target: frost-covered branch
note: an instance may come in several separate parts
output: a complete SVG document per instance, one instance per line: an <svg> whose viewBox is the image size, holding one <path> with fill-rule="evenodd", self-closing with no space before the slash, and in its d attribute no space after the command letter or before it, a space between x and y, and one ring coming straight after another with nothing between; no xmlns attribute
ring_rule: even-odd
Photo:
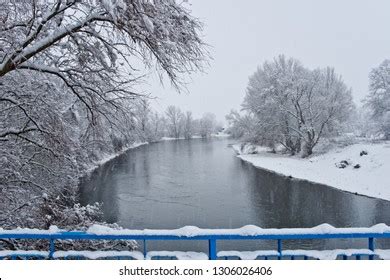
<svg viewBox="0 0 390 280"><path fill-rule="evenodd" d="M201 37L202 25L188 10L188 4L173 0L92 0L30 0L26 1L1 1L0 8L0 211L23 205L25 200L43 190L49 193L61 193L65 188L72 195L78 182L77 177L106 155L122 151L136 141L157 139L165 134L164 118L142 109L141 105L150 98L149 94L139 93L135 89L151 69L156 69L161 78L166 77L179 89L182 85L182 74L202 70L208 55ZM21 208L24 216L7 220L6 225L29 226L29 219L41 202ZM45 217L34 217L37 223L41 221ZM11 195L3 196L3 191L7 193L14 191Z"/></svg>

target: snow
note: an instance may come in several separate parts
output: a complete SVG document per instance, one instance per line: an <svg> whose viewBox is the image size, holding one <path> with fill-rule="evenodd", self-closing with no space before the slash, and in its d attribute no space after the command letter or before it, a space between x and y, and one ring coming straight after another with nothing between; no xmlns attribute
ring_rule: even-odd
<svg viewBox="0 0 390 280"><path fill-rule="evenodd" d="M143 145L145 145L150 144L147 142L136 142L123 149L122 151L105 156L88 169L86 173L89 174L97 168L102 165L125 153L126 152L131 149L134 149Z"/></svg>
<svg viewBox="0 0 390 280"><path fill-rule="evenodd" d="M99 16L98 14L93 14L91 13L85 18L73 24L70 24L66 26L62 26L58 28L51 33L47 36L42 38L43 39L38 40L31 45L31 44L23 49L14 59L16 61L23 61L24 58L29 56L37 52L45 46L50 45L54 42L58 41L62 38L72 30L75 30L83 26L92 19ZM3 69L7 62L5 59L0 65L0 69ZM43 64L39 66L45 67ZM26 41L29 39L28 37Z"/></svg>
<svg viewBox="0 0 390 280"><path fill-rule="evenodd" d="M144 259L150 260L155 257L168 257L175 258L179 260L208 260L208 255L204 253L198 252L168 251L152 251L148 252L145 258L142 252L136 251L74 251L58 251L54 252L53 257L54 259L71 257L82 257L88 259L110 258L121 257L129 257L139 261ZM336 249L334 250L325 250L321 251L313 250L286 250L282 251L282 256L305 256L322 260L335 260L339 256L345 256L350 257L356 255L374 255L383 260L390 259L390 250L378 249L372 251L368 249ZM259 257L277 257L281 255L275 250L262 250L257 251L218 251L217 256L221 258L228 257L237 257L243 260L254 260ZM0 252L0 257L23 256L39 256L43 258L49 258L49 251L25 250L5 250Z"/></svg>
<svg viewBox="0 0 390 280"><path fill-rule="evenodd" d="M146 229L142 230L120 229L114 229L101 225L93 225L86 231L89 233L99 235L104 235L108 234L113 235L132 235L134 236L153 235L176 236L191 237L207 235L237 235L244 236L267 235L284 235L307 234L337 234L360 233L390 233L390 227L384 224L378 224L368 228L336 228L328 224L322 224L312 228L287 228L283 229L267 228L262 228L252 225L243 226L243 227L235 229L204 229L193 226L186 226L178 229L168 230L158 230Z"/></svg>
<svg viewBox="0 0 390 280"><path fill-rule="evenodd" d="M56 226L49 226L51 227L47 230L38 229L24 228L18 228L11 230L5 230L0 227L0 235L3 234L50 234L56 234L61 232L63 230L61 230Z"/></svg>
<svg viewBox="0 0 390 280"><path fill-rule="evenodd" d="M144 260L144 254L138 251L57 251L53 253L53 258L79 257L83 257L87 259L97 259L101 258L120 257L130 257L137 260Z"/></svg>
<svg viewBox="0 0 390 280"><path fill-rule="evenodd" d="M281 256L305 256L317 259L326 260L335 260L339 256L348 256L348 257L359 254L360 255L372 255L377 253L376 250L374 254L374 252L368 249L337 249L333 250L324 250L320 251L314 250L283 250ZM263 251L222 251L218 252L217 257L238 257L242 260L254 260L259 257L268 257L272 256L276 257L281 255L277 251L273 250L267 250ZM387 251L385 252L379 252L383 255L379 257L385 256L390 257L390 249L388 253L387 250L379 250L382 251Z"/></svg>
<svg viewBox="0 0 390 280"><path fill-rule="evenodd" d="M152 21L150 20L148 16L144 15L143 18L143 20L148 31L152 33L154 30L154 25Z"/></svg>
<svg viewBox="0 0 390 280"><path fill-rule="evenodd" d="M356 144L342 148L338 148L321 155L314 156L304 159L296 157L270 153L261 149L257 149L257 154L241 154L240 145L233 145L233 148L239 153L238 157L245 161L252 163L256 167L280 174L331 186L338 189L367 196L390 200L390 182L388 179L388 174L390 170L390 142L383 142L375 144L366 143ZM350 164L345 168L337 168L336 164L346 159ZM367 155L360 156L360 151L368 151ZM361 168L354 168L358 163Z"/></svg>
<svg viewBox="0 0 390 280"><path fill-rule="evenodd" d="M198 252L168 251L152 251L148 252L145 259L142 252L136 251L70 251L58 251L54 252L53 257L54 259L71 257L82 257L88 259L110 258L121 257L129 257L138 260L150 260L155 257L168 257L175 258L179 260L208 260L208 255L204 253ZM356 255L374 255L383 260L390 259L390 250L378 249L372 251L368 249L337 249L333 250L325 250L321 251L313 250L286 250L282 251L282 257L285 256L305 256L322 260L335 260L339 256L345 256L350 257ZM228 257L237 257L243 260L254 260L259 257L277 257L281 255L275 250L262 250L257 251L218 251L217 256L221 258ZM49 251L25 250L5 250L0 252L0 257L23 256L27 257L30 256L48 258L49 256Z"/></svg>
<svg viewBox="0 0 390 280"><path fill-rule="evenodd" d="M231 135L223 132L219 132L215 134L211 134L212 137L219 138L227 138L231 137Z"/></svg>
<svg viewBox="0 0 390 280"><path fill-rule="evenodd" d="M373 252L375 252L375 256L376 255L381 259L385 260L389 260L390 258L390 250L377 249Z"/></svg>
<svg viewBox="0 0 390 280"><path fill-rule="evenodd" d="M232 145L233 149L239 154L241 155L255 154L264 153L269 151L269 148L260 146L252 145L246 145L234 144L236 145Z"/></svg>
<svg viewBox="0 0 390 280"><path fill-rule="evenodd" d="M282 256L305 256L317 259L324 260L336 260L338 256L342 256L343 255L348 257L359 254L360 255L370 255L374 254L374 252L368 249L336 249L334 250L324 250L320 251L314 250L286 250L282 251Z"/></svg>
<svg viewBox="0 0 390 280"><path fill-rule="evenodd" d="M194 252L188 251L190 252L176 251L151 251L147 253L146 258L148 260L150 260L154 257L173 257L179 260L208 260L208 255L204 253L198 252Z"/></svg>
<svg viewBox="0 0 390 280"><path fill-rule="evenodd" d="M149 143L147 142L136 142L134 143L123 150L119 152L106 157L98 162L97 164L100 165L102 165L109 161L110 161L115 158L121 155L127 151L131 149L134 149L143 145L147 145Z"/></svg>
<svg viewBox="0 0 390 280"><path fill-rule="evenodd" d="M237 257L241 259L242 260L254 260L259 257L264 256L279 256L279 255L278 251L272 250L259 250L257 251L221 251L217 253L218 258L219 257Z"/></svg>
<svg viewBox="0 0 390 280"><path fill-rule="evenodd" d="M317 259L324 260L335 260L339 256L345 256L350 257L354 255L378 255L382 259L386 259L390 258L390 250L375 250L374 252L368 249L336 249L334 250L323 250L319 251L315 250L283 250L281 256L289 256L287 257L296 256L305 256ZM222 251L218 252L217 257L238 257L242 260L254 260L259 257L268 257L272 256L276 257L281 255L277 251L271 250L267 250L263 251Z"/></svg>
<svg viewBox="0 0 390 280"><path fill-rule="evenodd" d="M16 256L39 256L45 258L46 258L49 256L49 252L45 251L29 250L0 250L0 257L5 257Z"/></svg>
<svg viewBox="0 0 390 280"><path fill-rule="evenodd" d="M330 234L369 233L379 234L386 233L390 233L390 227L385 224L379 224L366 228L336 228L326 223L310 228L284 228L280 229L276 228L263 228L253 225L247 225L240 228L232 229L204 229L193 226L187 226L177 229L163 229L159 230L147 229L142 230L122 229L114 229L106 226L95 224L88 228L86 232L90 234L101 235L120 235L143 236L151 236L156 235L171 236L192 237L208 235L236 235L245 236L268 235L284 235L307 234ZM65 231L53 226L48 230L19 228L12 230L5 230L0 227L0 239L5 234L46 234L48 235L57 234Z"/></svg>
<svg viewBox="0 0 390 280"><path fill-rule="evenodd" d="M163 137L162 136L161 141L168 141L179 140L183 140L186 138L182 137L178 138L170 137Z"/></svg>

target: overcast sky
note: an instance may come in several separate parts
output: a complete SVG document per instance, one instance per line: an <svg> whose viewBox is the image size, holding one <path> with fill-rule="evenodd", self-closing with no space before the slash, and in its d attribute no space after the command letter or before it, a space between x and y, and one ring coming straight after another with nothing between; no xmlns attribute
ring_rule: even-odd
<svg viewBox="0 0 390 280"><path fill-rule="evenodd" d="M151 82L150 90L157 99L155 107L160 110L171 104L193 111L195 116L200 116L205 112L214 112L219 120L224 120L224 116L233 108L238 109L243 99L248 78L260 64L280 54L297 58L306 66L310 68L333 66L352 90L357 103L367 94L369 71L386 58L390 58L390 0L293 0L189 0L194 15L204 22L204 40L211 45L210 51L213 58L206 74L194 74L188 86L188 93L177 94L167 83L163 88L158 82Z"/></svg>

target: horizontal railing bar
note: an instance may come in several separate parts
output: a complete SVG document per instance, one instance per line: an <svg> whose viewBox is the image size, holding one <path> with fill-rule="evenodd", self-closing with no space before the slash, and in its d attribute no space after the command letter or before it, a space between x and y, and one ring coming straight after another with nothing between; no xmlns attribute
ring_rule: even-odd
<svg viewBox="0 0 390 280"><path fill-rule="evenodd" d="M158 240L162 241L171 240L207 240L209 245L209 259L213 260L218 259L217 241L224 240L276 240L278 253L277 258L282 259L286 257L294 258L299 256L315 258L311 252L304 252L300 253L289 250L285 251L282 247L283 241L288 240L332 239L368 239L368 249L355 253L347 249L345 252L339 251L338 256L356 256L356 260L366 256L371 260L375 259L376 254L381 258L381 251L378 255L375 249L375 239L381 239L390 238L390 231L367 231L356 229L356 231L344 229L334 230L330 232L311 232L301 231L295 232L291 230L249 231L245 231L205 230L201 231L160 230L134 230L124 230L98 231L92 232L52 230L31 230L27 229L7 230L0 229L0 239L22 239L47 240L49 245L48 259L55 259L55 241L61 240L142 240L144 245L143 256L146 257L147 253L146 242L152 240ZM4 251L0 258L39 257L32 252L11 252ZM259 256L267 258L269 256Z"/></svg>
<svg viewBox="0 0 390 280"><path fill-rule="evenodd" d="M286 240L309 239L325 239L362 238L390 238L390 233L341 233L333 234L335 233L327 234L282 234L278 235L274 234L246 235L204 235L186 236L162 235L154 234L156 235L120 234L95 234L84 232L63 232L61 233L46 234L34 233L0 233L0 239L52 239L63 240L67 239L78 240L124 240L128 239L137 240L208 240L212 239L221 240L274 240L281 239Z"/></svg>

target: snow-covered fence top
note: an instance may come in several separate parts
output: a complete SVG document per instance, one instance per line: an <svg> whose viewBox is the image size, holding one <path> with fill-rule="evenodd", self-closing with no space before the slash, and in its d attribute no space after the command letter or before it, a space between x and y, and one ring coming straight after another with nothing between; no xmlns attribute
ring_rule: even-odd
<svg viewBox="0 0 390 280"><path fill-rule="evenodd" d="M0 258L49 258L47 259L72 257L81 258L128 257L134 259L147 259L161 255L179 258L188 258L192 256L200 257L200 253L192 252L171 252L167 251L148 253L146 243L150 240L201 240L208 241L208 258L212 260L220 258L237 257L241 259L246 259L250 257L278 258L289 257L294 258L298 257L311 258L323 258L343 256L345 258L352 256L357 258L365 257L370 259L390 257L390 250L375 250L375 239L382 238L390 238L390 227L384 224L380 224L367 228L336 228L328 224L323 224L312 228L264 229L256 226L250 225L235 229L203 229L192 226L187 226L179 229L167 230L154 230L148 229L142 230L114 229L100 225L94 225L85 231L65 231L53 226L49 230L29 229L0 230L0 239L40 239L49 241L49 251L42 252L18 251L0 251ZM80 251L56 251L55 243L60 240L143 240L143 252L137 252L117 251L113 252L101 251L88 252ZM283 240L314 239L331 239L329 238L368 239L368 249L343 249L322 251L292 250L282 250ZM239 252L235 251L217 251L217 240L273 240L277 242L277 251L270 251ZM202 258L206 255L202 253Z"/></svg>
<svg viewBox="0 0 390 280"><path fill-rule="evenodd" d="M204 229L193 226L187 226L177 229L165 229L161 230L149 229L140 230L122 229L115 229L100 225L93 225L83 232L77 231L68 231L62 230L55 226L51 227L47 230L20 228L9 230L0 229L0 238L9 238L8 236L14 236L21 235L42 238L44 236L58 238L64 237L73 238L73 236L96 236L107 237L105 236L131 237L135 239L144 239L144 237L151 237L155 236L191 238L192 237L205 237L212 236L222 238L225 236L228 239L235 236L244 237L254 237L258 236L266 238L267 236L272 239L276 236L283 236L283 239L288 238L296 239L297 236L326 235L330 237L334 235L351 235L364 237L368 236L383 235L390 235L390 226L383 224L379 224L365 228L361 227L351 228L337 228L327 224L323 224L310 228L284 228L280 229L268 228L262 228L257 226L251 225L244 226L236 229Z"/></svg>

